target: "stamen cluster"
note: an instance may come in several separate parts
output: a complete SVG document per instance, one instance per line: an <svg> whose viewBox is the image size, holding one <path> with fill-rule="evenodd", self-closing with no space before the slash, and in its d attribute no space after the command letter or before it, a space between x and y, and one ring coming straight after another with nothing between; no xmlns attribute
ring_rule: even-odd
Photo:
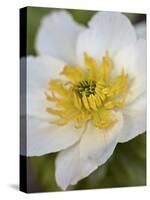
<svg viewBox="0 0 150 200"><path fill-rule="evenodd" d="M48 90L46 93L47 100L55 103L56 109L50 107L45 110L49 113L55 115L60 118L52 122L58 125L64 125L71 121L75 121L75 127L80 127L84 125L88 121L92 121L93 125L99 128L106 128L114 124L117 120L113 114L113 110L120 109L125 105L125 101L128 91L128 76L122 68L121 74L115 77L111 77L111 72L113 68L112 62L107 51L103 58L100 67L93 58L88 56L86 52L84 55L85 69L77 66L65 66L61 74L67 77L68 81L61 80L50 80Z"/></svg>

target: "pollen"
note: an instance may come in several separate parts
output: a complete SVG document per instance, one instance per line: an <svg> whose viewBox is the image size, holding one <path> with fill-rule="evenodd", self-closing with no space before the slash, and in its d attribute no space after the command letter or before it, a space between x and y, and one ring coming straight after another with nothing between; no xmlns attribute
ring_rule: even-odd
<svg viewBox="0 0 150 200"><path fill-rule="evenodd" d="M81 67L77 66L70 66L68 65L64 66L63 71L59 74L66 77L65 80L60 77L60 79L52 80L49 81L47 90L46 90L45 94L47 101L51 102L53 106L46 108L46 112L56 116L56 120L50 122L59 126L63 126L72 121L75 127L79 128L85 125L89 120L96 128L106 128L112 125L118 121L115 116L113 111L122 109L125 105L126 98L128 93L128 86L129 82L128 78L128 74L122 69L120 73L116 76L113 75L112 72L115 67L107 51L101 60L100 64L97 64L96 60L88 55L87 53L84 53L84 66Z"/></svg>

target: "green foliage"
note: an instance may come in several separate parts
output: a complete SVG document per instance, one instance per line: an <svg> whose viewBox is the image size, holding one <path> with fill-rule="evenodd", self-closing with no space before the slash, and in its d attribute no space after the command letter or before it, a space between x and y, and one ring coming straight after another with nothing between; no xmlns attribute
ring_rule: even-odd
<svg viewBox="0 0 150 200"><path fill-rule="evenodd" d="M143 134L126 143L122 144L118 144L113 154L109 160L102 166L101 166L88 177L82 180L78 184L69 187L69 190L84 189L102 188L111 187L134 186L145 185L146 183L146 138L145 134ZM60 189L57 185L55 179L55 159L57 154L49 154L44 156L36 157L29 158L29 162L31 163L33 173L41 186L42 191L59 191ZM28 54L37 55L34 47L36 34L41 21L42 17L57 9L42 8L38 8L28 7L28 24L27 37L28 35L27 45L28 49L27 50ZM89 20L95 13L95 11L68 10L72 15L76 21L82 24L86 25ZM127 14L131 21L133 22L137 21L138 15Z"/></svg>
<svg viewBox="0 0 150 200"><path fill-rule="evenodd" d="M55 162L56 154L49 154L44 156L34 157L30 158L29 163L30 161L32 166L32 170L33 170L37 180L38 180L40 185L41 185L43 191L57 191L60 189L57 186L55 179Z"/></svg>

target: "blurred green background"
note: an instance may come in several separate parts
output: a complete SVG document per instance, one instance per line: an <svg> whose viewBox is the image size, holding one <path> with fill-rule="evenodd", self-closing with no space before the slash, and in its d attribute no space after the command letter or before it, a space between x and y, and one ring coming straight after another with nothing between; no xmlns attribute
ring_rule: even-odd
<svg viewBox="0 0 150 200"><path fill-rule="evenodd" d="M144 132L143 134L139 136L127 143L122 144L118 144L112 156L104 165L100 167L95 171L88 177L84 179L77 184L68 188L68 190L86 189L103 188L113 187L134 186L140 186L146 184L146 136ZM48 154L48 155L37 157L28 158L27 171L28 192L60 191L60 188L58 188L55 179L55 158L57 154ZM36 51L34 47L35 39L38 28L43 17L44 16L49 13L60 9L55 9L32 7L28 7L27 14L27 54L36 55ZM74 18L78 22L86 26L91 17L97 12L95 11L91 11L75 10L71 9L67 10ZM133 24L137 23L141 21L146 20L146 16L142 14L137 14L125 13L129 18Z"/></svg>

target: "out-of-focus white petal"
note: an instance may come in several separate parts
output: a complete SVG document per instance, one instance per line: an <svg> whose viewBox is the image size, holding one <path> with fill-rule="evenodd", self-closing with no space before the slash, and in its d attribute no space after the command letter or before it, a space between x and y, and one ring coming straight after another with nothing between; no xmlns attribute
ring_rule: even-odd
<svg viewBox="0 0 150 200"><path fill-rule="evenodd" d="M77 53L79 62L83 64L83 53L86 52L91 56L95 58L98 62L102 59L102 55L103 57L106 51L108 51L111 56L112 57L121 49L130 44L135 42L136 40L136 34L134 28L127 17L126 16L116 12L98 12L91 20L89 23L89 28L82 32L79 36L77 44Z"/></svg>
<svg viewBox="0 0 150 200"><path fill-rule="evenodd" d="M146 23L144 22L139 22L141 23L137 23L135 26L136 33L138 38L141 38L146 39Z"/></svg>
<svg viewBox="0 0 150 200"><path fill-rule="evenodd" d="M36 57L30 56L28 57L27 58L27 113L28 115L42 118L48 118L49 120L50 115L45 111L47 107L50 107L50 103L46 100L45 92L48 87L48 84L49 80L58 78L60 73L63 68L65 64L61 61L57 59L53 58L49 56L42 56Z"/></svg>
<svg viewBox="0 0 150 200"><path fill-rule="evenodd" d="M50 123L44 120L42 120L38 118L32 117L28 117L27 120L27 153L26 151L27 156L38 156L50 153L52 152L56 152L66 148L72 145L79 140L83 132L83 128L78 129L74 127L72 123L70 123L64 126L58 126Z"/></svg>
<svg viewBox="0 0 150 200"><path fill-rule="evenodd" d="M80 159L80 144L78 143L73 146L65 150L61 151L58 155L56 159L56 170L55 174L56 180L58 185L61 189L66 190L69 185L73 185L75 184L81 179L87 176L93 171L97 168L97 164L92 161Z"/></svg>
<svg viewBox="0 0 150 200"><path fill-rule="evenodd" d="M113 59L115 68L117 71L117 73L120 73L123 68L127 74L128 74L130 82L129 85L129 91L128 95L127 102L131 102L132 101L145 91L146 91L146 76L147 78L146 71L147 63L146 54L147 56L146 47L146 41L143 39L139 39L138 41L133 44L132 44L118 52L118 53Z"/></svg>
<svg viewBox="0 0 150 200"><path fill-rule="evenodd" d="M112 126L105 129L101 129L93 127L93 125L89 123L89 124L86 131L81 140L80 145L80 155L82 158L97 161L98 166L99 165L102 165L111 155L118 141L118 138L122 129L123 124L123 120L122 113L120 112L113 112L114 115L118 121Z"/></svg>
<svg viewBox="0 0 150 200"><path fill-rule="evenodd" d="M37 35L36 44L36 49L39 55L48 55L53 56L57 58L59 58L65 61L66 63L71 64L76 64L76 56L75 49L77 37L79 33L83 30L83 27L74 21L71 15L65 11L56 11L58 12L53 12L46 16L43 20L40 27Z"/></svg>
<svg viewBox="0 0 150 200"><path fill-rule="evenodd" d="M119 142L124 143L122 142L126 142L132 139L142 133L146 130L146 93L143 93L142 95L135 100L130 104L124 108L123 114L124 118L124 124L122 134L120 135Z"/></svg>

